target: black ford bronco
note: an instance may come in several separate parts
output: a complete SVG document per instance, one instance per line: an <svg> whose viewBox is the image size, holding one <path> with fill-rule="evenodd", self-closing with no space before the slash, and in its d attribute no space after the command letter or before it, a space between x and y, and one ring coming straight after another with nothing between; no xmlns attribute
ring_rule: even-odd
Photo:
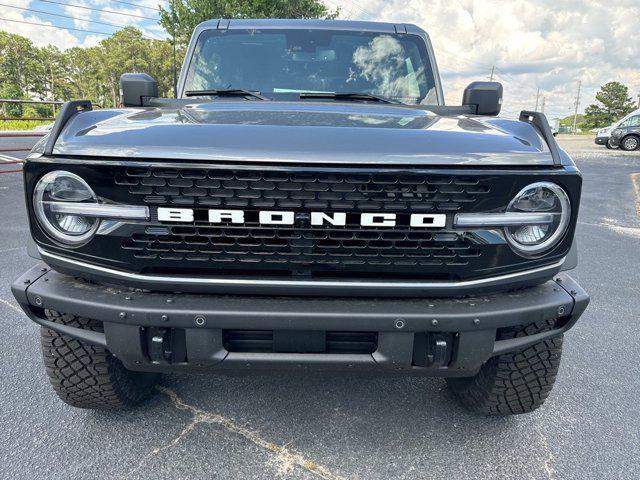
<svg viewBox="0 0 640 480"><path fill-rule="evenodd" d="M462 106L445 106L440 78L428 35L414 25L335 21L215 20L196 27L178 82L176 99L158 98L156 81L144 74L124 74L121 80L123 109L94 109L88 101L67 102L50 133L31 151L23 171L32 238L31 254L43 261L14 282L13 293L28 316L41 326L42 349L47 372L57 394L70 405L87 408L125 407L145 400L161 372L302 369L343 369L347 371L442 376L463 404L478 413L503 415L533 411L548 397L559 367L563 334L574 325L588 304L588 296L565 272L578 264L574 236L581 191L581 175L568 155L557 146L543 114L522 111L518 121L499 117L503 87L495 82L474 82L465 90Z"/></svg>

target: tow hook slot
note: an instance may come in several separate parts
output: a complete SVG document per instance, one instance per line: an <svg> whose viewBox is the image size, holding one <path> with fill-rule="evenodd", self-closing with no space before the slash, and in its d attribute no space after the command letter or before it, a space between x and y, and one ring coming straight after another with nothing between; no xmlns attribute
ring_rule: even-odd
<svg viewBox="0 0 640 480"><path fill-rule="evenodd" d="M148 328L147 343L149 358L153 364L162 364L171 363L172 358L171 343L171 333L169 329L159 328Z"/></svg>
<svg viewBox="0 0 640 480"><path fill-rule="evenodd" d="M146 328L146 345L149 358L153 364L168 364L182 362L186 361L186 354L185 333L183 329L160 328Z"/></svg>
<svg viewBox="0 0 640 480"><path fill-rule="evenodd" d="M453 346L453 335L442 333L416 333L414 338L413 361L413 366L432 368L436 368L445 367L450 364L452 356Z"/></svg>

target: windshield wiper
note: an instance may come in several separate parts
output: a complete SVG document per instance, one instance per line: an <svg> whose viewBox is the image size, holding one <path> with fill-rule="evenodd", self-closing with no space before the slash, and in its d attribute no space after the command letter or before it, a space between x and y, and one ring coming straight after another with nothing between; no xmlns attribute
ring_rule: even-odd
<svg viewBox="0 0 640 480"><path fill-rule="evenodd" d="M341 100L353 100L376 101L381 103L398 104L403 104L402 102L385 97L367 93L356 92L352 93L334 93L316 92L318 93L310 92L303 92L299 94L301 99L309 98L324 99L323 98Z"/></svg>
<svg viewBox="0 0 640 480"><path fill-rule="evenodd" d="M240 89L208 89L206 90L191 90L185 92L185 96L190 97L200 96L241 97L249 97L257 99L267 101L271 99L260 95L260 92L256 92Z"/></svg>

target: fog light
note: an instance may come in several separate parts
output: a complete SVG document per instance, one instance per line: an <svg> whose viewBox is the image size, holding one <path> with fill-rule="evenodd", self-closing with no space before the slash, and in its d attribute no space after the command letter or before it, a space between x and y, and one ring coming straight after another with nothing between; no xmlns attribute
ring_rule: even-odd
<svg viewBox="0 0 640 480"><path fill-rule="evenodd" d="M99 222L98 218L60 211L59 205L72 204L97 204L97 198L95 194L85 181L75 174L64 171L54 171L43 176L36 185L33 196L34 210L39 224L53 239L65 244L74 246L82 244L89 240L98 228Z"/></svg>
<svg viewBox="0 0 640 480"><path fill-rule="evenodd" d="M505 228L505 235L512 248L519 254L532 256L546 252L555 246L563 237L569 225L571 216L571 210L569 198L563 189L557 185L549 182L540 182L529 185L518 194L511 202L507 208L507 212L522 213L546 213L549 221L543 223L514 226Z"/></svg>

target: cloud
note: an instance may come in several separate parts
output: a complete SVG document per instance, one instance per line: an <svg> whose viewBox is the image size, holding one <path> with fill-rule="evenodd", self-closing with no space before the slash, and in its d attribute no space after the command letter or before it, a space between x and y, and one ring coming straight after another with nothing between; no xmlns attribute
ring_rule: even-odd
<svg viewBox="0 0 640 480"><path fill-rule="evenodd" d="M563 116L571 114L579 81L582 80L581 110L594 100L595 93L606 81L617 80L629 85L632 97L640 94L640 42L636 42L640 4L639 0L611 0L605 3L587 0L431 0L427 3L422 0L353 0L359 7L352 15L353 19L381 20L397 23L413 23L425 29L430 35L444 80L445 94L448 104L459 103L465 86L472 80L487 78L495 65L495 79L504 83L505 91L505 111L516 113L522 109L535 107L537 89L540 88L540 99L544 94L548 116Z"/></svg>
<svg viewBox="0 0 640 480"><path fill-rule="evenodd" d="M33 23L48 25L54 25L51 21L44 20L32 15L26 15L8 9L2 12L2 17L8 20L14 20L17 22L0 20L0 30L24 36L30 39L37 46L53 45L59 48L64 49L74 47L80 44L79 39L67 31L40 25L33 25ZM27 23L16 23L18 22L29 22Z"/></svg>
<svg viewBox="0 0 640 480"><path fill-rule="evenodd" d="M100 12L99 16L101 20L110 23L118 24L123 26L128 25L138 26L146 20L139 17L146 17L153 18L155 15L138 8L115 8L111 6L105 9L109 12ZM110 12L116 12L114 13L108 13Z"/></svg>
<svg viewBox="0 0 640 480"><path fill-rule="evenodd" d="M132 25L140 29L146 37L160 39L167 38L167 34L157 21L138 17L157 18L159 14L157 10L158 4L157 0L138 0L131 2L141 6L133 8L124 7L109 0L70 0L71 5L63 5L51 4L29 0L13 0L12 5L25 8L34 8L42 12L48 11L55 14L73 17L73 19L2 7L1 17L16 21L66 27L88 31L86 32L34 25L0 20L0 30L22 35L32 40L35 45L42 46L50 44L63 49L79 46L93 46L108 36L94 33L99 32L114 33L121 27ZM113 25L105 25L95 22L105 22ZM100 12L105 9L116 13ZM164 0L161 4L167 4Z"/></svg>
<svg viewBox="0 0 640 480"><path fill-rule="evenodd" d="M71 6L63 6L64 14L74 17L73 22L75 28L84 29L89 29L90 25L91 14L87 10L78 8Z"/></svg>

